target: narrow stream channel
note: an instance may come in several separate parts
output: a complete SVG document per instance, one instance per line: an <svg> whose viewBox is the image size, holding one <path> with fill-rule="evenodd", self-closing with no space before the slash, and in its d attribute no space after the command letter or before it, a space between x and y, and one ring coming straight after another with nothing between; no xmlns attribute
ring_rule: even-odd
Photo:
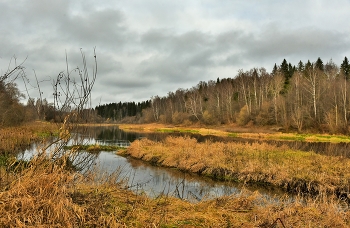
<svg viewBox="0 0 350 228"><path fill-rule="evenodd" d="M131 158L127 158L117 155L113 152L100 151L94 158L93 165L103 172L111 173L118 172L120 181L124 180L126 183L126 187L138 194L144 193L151 197L156 197L162 194L176 197L196 202L204 199L208 199L225 195L237 194L241 192L243 186L239 184L215 181L209 178L199 176L195 174L184 173L179 170L153 166L145 162ZM116 127L90 127L84 129L78 134L83 137L86 143L91 144L128 146L130 142L141 137L146 137L152 140L162 140L171 133L147 134L133 133L125 132ZM251 191L258 191L265 197L271 201L275 201L286 193L275 189L268 189L260 187L245 186L245 188ZM241 140L243 139L227 138L209 136L191 135L191 137L196 137L200 142L209 139L215 141L221 140L225 141L230 140ZM37 150L36 144L22 153L18 154L18 158L23 159L29 159ZM321 147L327 152L327 146L333 146L326 144L311 144L312 147L317 148L322 152ZM292 144L288 142L290 147L311 148L306 145L299 142ZM343 144L339 144L342 156L347 149L342 149ZM245 140L248 142L254 142L251 140ZM277 144L281 142L271 142ZM177 133L176 135L185 135Z"/></svg>

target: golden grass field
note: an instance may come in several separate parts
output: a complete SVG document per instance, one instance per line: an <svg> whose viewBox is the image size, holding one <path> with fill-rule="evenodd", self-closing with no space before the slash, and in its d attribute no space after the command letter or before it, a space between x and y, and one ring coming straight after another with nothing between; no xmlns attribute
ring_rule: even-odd
<svg viewBox="0 0 350 228"><path fill-rule="evenodd" d="M68 169L64 161L52 162L42 157L38 157L19 169L10 169L15 162L12 158L0 170L0 227L350 227L350 212L345 208L340 208L338 202L335 198L323 196L305 201L281 199L279 203L271 203L257 193L243 190L241 194L222 197L196 203L192 203L164 195L154 199L149 198L144 195L137 195L128 190L124 189L123 183L116 183L118 172L108 175L96 170L84 176ZM242 174L239 178L243 178L245 174L253 173L250 178L262 178L260 174L264 172L268 174L264 179L276 183L292 174L301 178L314 178L320 181L330 182L321 186L326 188L333 184L335 186L341 182L340 174L347 176L348 171L344 170L347 162L332 160L313 154L303 156L297 152L290 151L286 148L271 148L265 144L255 145L250 148L245 145L230 145L205 143L201 145L194 141L184 138L168 138L164 145L150 142L146 140L135 141L129 149L128 153L140 154L140 158L146 159L156 157L156 161L172 167L179 166L183 169L188 167L195 172L205 167L202 173L207 174L221 166ZM0 129L0 137L7 146L1 146L8 152L22 144L41 139L55 131L55 127L43 123L40 128L38 123L21 127ZM316 170L322 170L316 178ZM262 165L256 162L261 159L263 160ZM289 164L295 161L294 168ZM232 164L249 164L236 166ZM328 176L322 173L328 173L333 174ZM222 155L228 161L223 161ZM331 168L332 163L337 165ZM308 171L309 166L313 167ZM242 180L251 180L247 178Z"/></svg>

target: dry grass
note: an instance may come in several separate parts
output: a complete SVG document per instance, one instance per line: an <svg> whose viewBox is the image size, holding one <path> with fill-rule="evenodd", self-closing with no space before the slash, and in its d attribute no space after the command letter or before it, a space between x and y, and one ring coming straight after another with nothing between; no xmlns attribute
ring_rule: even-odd
<svg viewBox="0 0 350 228"><path fill-rule="evenodd" d="M258 193L243 192L238 195L227 196L195 204L165 196L161 196L155 199L150 199L143 195L136 195L122 188L122 185L115 182L117 176L106 175L96 172L84 177L67 171L63 165L58 166L39 159L33 162L31 167L27 168L25 174L15 179L9 187L0 192L0 227L7 227L270 227L275 221L282 228L282 223L287 227L349 227L350 212L339 210L335 202L321 202L310 201L302 204L297 201L291 203L287 202L278 204L269 203Z"/></svg>
<svg viewBox="0 0 350 228"><path fill-rule="evenodd" d="M0 193L0 199L2 203L0 207L0 213L2 216L0 220L0 225L3 227L8 227L15 226L19 227L41 225L46 225L72 227L79 222L82 209L72 203L72 200L66 197L68 193L68 188L73 179L73 177L65 172L61 167L50 165L51 167L40 165L27 169L24 175L17 178L8 186L8 189Z"/></svg>
<svg viewBox="0 0 350 228"><path fill-rule="evenodd" d="M172 126L161 124L118 124L117 126L121 129L125 131L134 132L192 132L197 133L203 135L213 135L225 137L235 137L252 139L263 140L295 141L318 142L328 142L337 143L341 142L350 143L350 137L346 135L315 134L308 134L288 133L276 132L268 129L262 128L246 128L237 126L233 124L229 125L225 125L218 127L204 128L200 126L192 126L188 127L178 126Z"/></svg>
<svg viewBox="0 0 350 228"><path fill-rule="evenodd" d="M23 150L34 142L42 139L49 136L57 133L58 129L57 125L44 122L33 122L22 126L16 127L12 127L0 129L0 154L12 154Z"/></svg>
<svg viewBox="0 0 350 228"><path fill-rule="evenodd" d="M325 199L303 202L302 204L298 201L290 202L281 200L279 204L272 203L257 193L243 192L237 195L227 196L194 204L164 195L152 200L144 195L137 195L123 188L123 184L116 181L119 173L107 174L95 169L90 173L83 175L68 170L64 159L53 162L41 157L37 157L27 164L15 169L6 169L0 176L2 182L6 175L7 182L0 186L0 227L273 227L274 222L279 227L339 227L350 227L350 213L346 210L340 210L336 201ZM163 159L170 165L180 163L180 158L187 158L185 167L190 166L195 170L199 169L201 163L206 164L205 158L197 157L201 160L197 165L190 165L195 159L187 153L196 151L202 146L201 152L208 151L213 164L219 161L215 153L219 150L230 152L228 145L222 145L216 149L209 142L202 145L186 138L169 138L167 143L171 145L167 153L172 155L175 147L180 147L174 161ZM141 155L141 147L154 155L159 160L163 155L158 150L166 149L160 145L143 140L135 142L130 149L138 150ZM17 144L16 140L11 140L12 144ZM28 127L26 132L32 132ZM243 151L244 145L239 149Z"/></svg>
<svg viewBox="0 0 350 228"><path fill-rule="evenodd" d="M198 173L204 175L210 176L216 179L245 182L266 183L281 187L289 191L302 192L306 192L314 194L327 194L331 193L337 195L348 193L348 189L350 177L350 159L345 158L320 155L313 152L292 151L287 146L278 147L264 143L255 143L251 145L247 143L238 143L234 142L230 143L214 142L197 143L196 139L192 139L187 137L167 137L164 142L154 142L147 139L138 140L132 143L128 150L123 152L135 157L159 165L169 167L175 167L182 170Z"/></svg>

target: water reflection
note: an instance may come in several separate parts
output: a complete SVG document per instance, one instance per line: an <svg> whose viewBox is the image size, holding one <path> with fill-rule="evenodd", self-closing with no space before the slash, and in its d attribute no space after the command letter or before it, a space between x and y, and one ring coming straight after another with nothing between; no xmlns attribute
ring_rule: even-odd
<svg viewBox="0 0 350 228"><path fill-rule="evenodd" d="M126 180L126 187L134 191L139 194L144 193L152 197L156 197L163 194L177 197L194 201L226 195L238 194L244 186L233 183L221 182L214 181L208 178L198 176L194 174L184 173L178 170L152 166L142 161L130 158L121 157L112 152L102 152L90 156L90 168L97 167L101 170L111 173L120 170L119 181ZM142 137L146 137L152 140L157 141L162 140L169 135L182 136L187 135L195 138L200 142L207 140L216 141L254 143L258 140L211 136L203 136L195 134L183 133L141 133L125 132L114 126L109 127L87 127L79 129L69 143L70 145L80 143L83 137L85 144L104 144L111 145L128 146L130 142ZM294 149L309 151L312 150L316 152L328 155L345 156L349 157L349 145L345 143L334 144L330 143L322 143L267 141L263 141L266 143L271 143L278 146L286 145ZM272 188L270 189L249 186L248 189L252 191L257 190L272 201L276 200L275 194L279 197L285 194L283 192ZM19 155L20 159L29 159L33 155L34 151L38 151L39 145L33 144L30 148ZM79 161L84 162L86 155L90 153L83 152Z"/></svg>
<svg viewBox="0 0 350 228"><path fill-rule="evenodd" d="M240 192L238 186L229 185L228 183L222 183L213 181L209 179L197 176L192 174L184 173L175 169L168 169L160 167L151 166L139 160L119 156L112 153L105 152L101 152L97 160L97 164L103 171L112 172L119 168L120 168L120 180L127 180L127 188L131 189L137 193L145 193L151 197L156 197L163 194L190 200L201 200L205 198L211 198L225 195L229 195Z"/></svg>
<svg viewBox="0 0 350 228"><path fill-rule="evenodd" d="M177 136L188 136L194 138L196 138L198 142L204 142L207 140L214 142L220 141L221 142L232 142L251 143L262 142L255 139L249 139L234 137L223 137L219 136L209 135L204 136L199 134L183 133L143 133L127 132L120 130L117 126L113 126L105 127L100 126L98 127L94 127L84 128L85 133L82 134L95 139L101 143L113 143L119 140L125 140L131 142L141 137L145 137L151 140L158 141L164 140L168 135ZM290 148L296 150L307 151L305 152L312 151L321 154L329 156L341 156L345 157L350 158L350 143L343 143L318 142L288 141L264 140L264 142L270 144L278 146L286 145Z"/></svg>

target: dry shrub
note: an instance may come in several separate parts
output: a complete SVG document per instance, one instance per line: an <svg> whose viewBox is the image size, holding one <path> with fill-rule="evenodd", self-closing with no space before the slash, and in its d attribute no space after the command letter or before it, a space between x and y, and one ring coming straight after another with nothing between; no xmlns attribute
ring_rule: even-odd
<svg viewBox="0 0 350 228"><path fill-rule="evenodd" d="M242 107L236 119L237 124L241 126L243 126L247 124L250 120L250 116L247 110L247 105L243 106L245 107Z"/></svg>
<svg viewBox="0 0 350 228"><path fill-rule="evenodd" d="M218 121L215 116L210 113L208 112L210 111L205 110L207 111L204 111L202 118L202 122L207 125L214 125L218 123Z"/></svg>
<svg viewBox="0 0 350 228"><path fill-rule="evenodd" d="M181 124L186 120L188 119L189 115L186 113L182 112L178 112L176 111L172 116L172 123L176 125Z"/></svg>

